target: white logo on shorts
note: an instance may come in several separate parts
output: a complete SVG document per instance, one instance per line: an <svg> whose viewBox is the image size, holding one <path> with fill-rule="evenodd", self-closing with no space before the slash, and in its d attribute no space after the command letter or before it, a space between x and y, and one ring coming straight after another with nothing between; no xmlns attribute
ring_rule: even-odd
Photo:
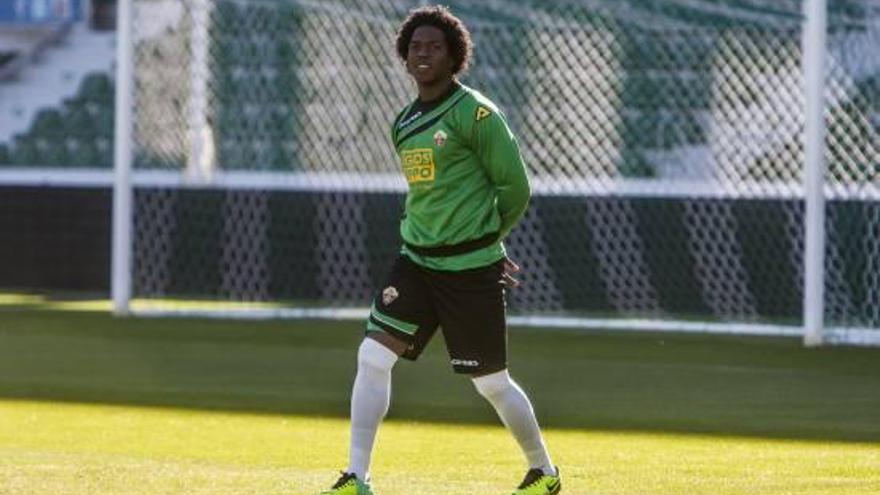
<svg viewBox="0 0 880 495"><path fill-rule="evenodd" d="M382 299L383 303L387 306L397 298L399 294L396 288L391 285L383 290L382 295Z"/></svg>
<svg viewBox="0 0 880 495"><path fill-rule="evenodd" d="M452 365L460 366L475 367L479 366L479 361L475 360L469 360L453 359L450 361Z"/></svg>

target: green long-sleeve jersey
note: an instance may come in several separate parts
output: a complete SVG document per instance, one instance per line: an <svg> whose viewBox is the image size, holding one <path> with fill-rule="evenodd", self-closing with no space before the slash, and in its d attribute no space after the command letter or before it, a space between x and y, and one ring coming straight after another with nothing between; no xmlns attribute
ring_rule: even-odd
<svg viewBox="0 0 880 495"><path fill-rule="evenodd" d="M405 107L393 124L391 136L409 187L400 231L404 242L402 252L421 265L438 270L462 270L489 265L504 257L505 253L502 241L525 211L530 195L528 179L516 139L510 130L503 114L494 103L480 93L457 82L447 94L431 104L425 104L417 100ZM451 246L493 236L497 235L490 244L463 254L440 256L416 254L408 245L420 247Z"/></svg>

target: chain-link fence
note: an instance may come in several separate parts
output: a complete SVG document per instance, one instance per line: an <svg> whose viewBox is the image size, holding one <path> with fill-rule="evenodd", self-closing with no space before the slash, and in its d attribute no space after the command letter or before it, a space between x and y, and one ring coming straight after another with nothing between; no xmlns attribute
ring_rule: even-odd
<svg viewBox="0 0 880 495"><path fill-rule="evenodd" d="M470 26L476 57L463 82L482 91L502 107L519 139L535 192L530 210L507 243L509 254L523 265L523 287L510 293L511 310L527 314L623 316L678 320L799 323L802 315L804 230L803 173L802 6L800 0L497 1L445 3ZM390 121L416 94L393 48L395 29L417 1L193 0L135 0L135 170L180 174L196 187L164 187L144 181L135 193L134 297L259 301L298 306L366 306L399 247L397 229L405 183L388 137ZM830 1L826 111L828 180L826 300L828 324L880 329L880 209L878 187L880 100L880 8L870 0Z"/></svg>

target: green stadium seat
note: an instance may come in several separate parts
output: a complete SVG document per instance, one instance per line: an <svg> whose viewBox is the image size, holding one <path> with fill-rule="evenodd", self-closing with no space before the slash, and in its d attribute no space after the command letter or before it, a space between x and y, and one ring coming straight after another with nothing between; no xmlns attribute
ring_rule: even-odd
<svg viewBox="0 0 880 495"><path fill-rule="evenodd" d="M220 103L220 108L224 108L235 101L235 95L232 88L235 83L235 78L232 71L233 67L226 67L220 68L214 72L212 83L216 100Z"/></svg>
<svg viewBox="0 0 880 495"><path fill-rule="evenodd" d="M629 73L623 82L623 88L620 94L621 100L626 107L636 109L643 111L656 111L666 106L665 95L652 84L651 80Z"/></svg>
<svg viewBox="0 0 880 495"><path fill-rule="evenodd" d="M225 169L248 168L247 158L244 147L245 140L236 139L227 135L219 139L218 153L217 160L220 167Z"/></svg>
<svg viewBox="0 0 880 495"><path fill-rule="evenodd" d="M297 169L297 159L298 141L289 136L284 136L278 142L280 147L281 147L282 165L283 170L290 171Z"/></svg>
<svg viewBox="0 0 880 495"><path fill-rule="evenodd" d="M214 48L212 52L215 60L221 69L230 68L238 64L243 62L245 55L244 49L241 42L235 36L225 33L219 38L213 41Z"/></svg>
<svg viewBox="0 0 880 495"><path fill-rule="evenodd" d="M285 171L289 169L290 158L284 146L282 141L274 137L270 142L270 147L268 152L267 161L268 169L275 171Z"/></svg>
<svg viewBox="0 0 880 495"><path fill-rule="evenodd" d="M704 144L706 139L704 130L700 120L700 114L696 112L678 112L674 111L658 112L647 112L629 111L623 116L621 131L622 137L626 142L628 147L638 150L651 150L670 149L682 146Z"/></svg>
<svg viewBox="0 0 880 495"><path fill-rule="evenodd" d="M278 11L278 18L283 28L279 33L279 42L286 41L284 49L292 49L292 53L297 53L296 38L302 30L307 18L304 13L303 8L291 2L286 2Z"/></svg>
<svg viewBox="0 0 880 495"><path fill-rule="evenodd" d="M646 159L641 151L629 148L622 151L618 165L618 171L621 176L631 178L648 178L656 176L656 171L653 165Z"/></svg>
<svg viewBox="0 0 880 495"><path fill-rule="evenodd" d="M297 121L295 113L287 109L281 102L275 104L274 108L267 110L271 116L271 126L281 138L293 136L296 133Z"/></svg>
<svg viewBox="0 0 880 495"><path fill-rule="evenodd" d="M115 118L115 110L113 106L97 106L92 117L93 121L93 126L97 134L100 136L111 138L114 134Z"/></svg>
<svg viewBox="0 0 880 495"><path fill-rule="evenodd" d="M828 3L829 13L830 16L836 16L858 20L863 20L869 15L868 8L869 2L865 2L864 0L836 0Z"/></svg>
<svg viewBox="0 0 880 495"><path fill-rule="evenodd" d="M8 165L12 164L12 154L10 149L8 145L4 144L0 144L0 165Z"/></svg>
<svg viewBox="0 0 880 495"><path fill-rule="evenodd" d="M69 158L66 147L66 143L63 137L59 136L47 137L49 138L37 137L37 148L39 152L40 165L56 167L66 167L70 165Z"/></svg>
<svg viewBox="0 0 880 495"><path fill-rule="evenodd" d="M107 163L101 163L99 152L95 139L85 139L69 143L68 149L70 162L72 166L93 167L107 165Z"/></svg>
<svg viewBox="0 0 880 495"><path fill-rule="evenodd" d="M288 101L308 96L308 93L301 93L302 81L301 76L297 71L297 65L291 64L287 66L276 66L278 70L278 74L276 82L283 100Z"/></svg>
<svg viewBox="0 0 880 495"><path fill-rule="evenodd" d="M238 137L251 132L252 126L243 109L243 105L239 104L229 104L221 111L219 123L219 131L225 136L231 136Z"/></svg>
<svg viewBox="0 0 880 495"><path fill-rule="evenodd" d="M30 129L30 132L36 135L43 136L47 138L51 138L57 136L59 137L64 135L65 127L64 121L59 111L55 109L43 109L38 112Z"/></svg>
<svg viewBox="0 0 880 495"><path fill-rule="evenodd" d="M262 60L259 58L261 54L258 46L252 39L250 34L229 38L225 42L229 51L230 56L234 57L235 64L246 67L261 64Z"/></svg>
<svg viewBox="0 0 880 495"><path fill-rule="evenodd" d="M105 138L101 138L99 137L94 143L97 150L97 155L98 161L95 165L103 167L112 167L113 163L113 144L112 140Z"/></svg>
<svg viewBox="0 0 880 495"><path fill-rule="evenodd" d="M673 73L647 76L639 72L629 72L624 80L621 96L625 105L629 108L634 108L645 111L667 110L686 110L690 111L708 109L712 101L712 84L706 77L701 77L691 73Z"/></svg>
<svg viewBox="0 0 880 495"><path fill-rule="evenodd" d="M625 53L621 61L626 70L646 70L672 72L681 70L703 72L710 70L713 62L711 55L714 49L715 37L710 33L703 34L699 39L691 33L686 31L670 31L666 32L644 31L640 29L633 29L621 40L625 48Z"/></svg>
<svg viewBox="0 0 880 495"><path fill-rule="evenodd" d="M15 140L15 146L11 155L12 164L18 166L31 166L40 165L40 159L35 140L25 136L17 136Z"/></svg>
<svg viewBox="0 0 880 495"><path fill-rule="evenodd" d="M212 31L214 31L219 35L235 32L239 25L239 10L235 3L228 1L217 1L212 12L212 21L213 19Z"/></svg>
<svg viewBox="0 0 880 495"><path fill-rule="evenodd" d="M113 85L109 77L102 73L91 73L85 77L80 86L79 93L79 97L87 101L108 104L113 104L114 96L114 92Z"/></svg>
<svg viewBox="0 0 880 495"><path fill-rule="evenodd" d="M70 105L65 115L64 123L66 135L75 137L94 136L96 132L94 120L84 105Z"/></svg>

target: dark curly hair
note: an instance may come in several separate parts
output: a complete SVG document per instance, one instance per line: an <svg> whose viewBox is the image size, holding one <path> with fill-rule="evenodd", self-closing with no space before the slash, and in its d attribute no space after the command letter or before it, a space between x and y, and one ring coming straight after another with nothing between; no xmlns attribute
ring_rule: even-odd
<svg viewBox="0 0 880 495"><path fill-rule="evenodd" d="M444 32L447 44L454 63L452 72L456 75L467 70L472 56L473 48L470 33L462 21L450 12L447 7L439 5L416 8L410 11L407 17L403 22L397 34L396 41L396 49L400 58L405 61L407 57L409 45L414 31L419 27L427 25L438 28Z"/></svg>

